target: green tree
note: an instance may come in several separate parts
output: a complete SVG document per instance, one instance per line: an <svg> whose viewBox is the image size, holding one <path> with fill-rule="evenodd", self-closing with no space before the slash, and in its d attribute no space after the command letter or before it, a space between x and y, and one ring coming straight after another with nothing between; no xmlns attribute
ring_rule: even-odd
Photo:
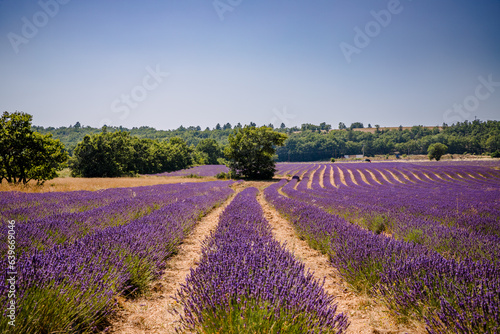
<svg viewBox="0 0 500 334"><path fill-rule="evenodd" d="M198 152L205 153L204 155L204 159L203 164L218 164L217 159L221 157L222 153L217 141L211 138L207 138L201 140L196 147L196 151Z"/></svg>
<svg viewBox="0 0 500 334"><path fill-rule="evenodd" d="M287 138L285 134L279 133L274 131L270 128L264 126L259 128L246 126L244 128L237 130L232 134L230 134L228 139L229 143L225 150L225 154L229 162L229 166L232 172L236 173L236 175L245 177L251 179L270 179L274 176L275 170L275 163L273 159L275 152L275 146L282 146Z"/></svg>
<svg viewBox="0 0 500 334"><path fill-rule="evenodd" d="M63 168L68 156L61 142L52 138L51 134L43 135L31 129L32 116L28 114L20 112L15 112L11 114L5 111L0 119L0 182L5 179L10 183L18 183L22 182L25 184L32 180L36 180L38 184L42 184L47 180L57 177L57 172Z"/></svg>
<svg viewBox="0 0 500 334"><path fill-rule="evenodd" d="M428 156L430 160L434 159L438 162L442 156L443 155L447 152L448 148L447 146L441 143L435 143L428 146Z"/></svg>
<svg viewBox="0 0 500 334"><path fill-rule="evenodd" d="M133 156L133 148L130 141L130 134L127 132L108 132L106 126L104 126L101 133L92 136L86 135L83 140L76 146L71 164L72 172L72 176L93 177L116 177L131 173L131 166L129 165Z"/></svg>

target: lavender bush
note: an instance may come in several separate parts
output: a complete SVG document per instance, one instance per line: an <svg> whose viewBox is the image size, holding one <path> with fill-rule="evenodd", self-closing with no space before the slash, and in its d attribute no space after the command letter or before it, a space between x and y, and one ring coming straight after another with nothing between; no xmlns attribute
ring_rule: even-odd
<svg viewBox="0 0 500 334"><path fill-rule="evenodd" d="M272 237L271 230L255 197L258 189L248 188L241 192L226 209L220 217L220 221L216 231L204 242L202 258L198 267L190 273L185 284L178 292L178 300L185 309L180 330L187 329L202 333L343 333L348 325L346 315L336 313L336 307L333 303L333 297L327 295L322 288L322 284L314 279L311 273L305 271L303 264L299 262L281 245Z"/></svg>

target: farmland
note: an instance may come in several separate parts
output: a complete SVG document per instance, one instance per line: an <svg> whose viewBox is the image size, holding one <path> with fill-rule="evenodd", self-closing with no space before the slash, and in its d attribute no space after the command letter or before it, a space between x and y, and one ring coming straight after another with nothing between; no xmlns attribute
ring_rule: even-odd
<svg viewBox="0 0 500 334"><path fill-rule="evenodd" d="M384 162L376 163L278 163L274 182L216 181L211 177L226 169L222 166L202 166L143 180L177 180L172 183L142 186L46 193L0 192L2 226L0 250L2 271L0 301L4 310L0 325L2 332L8 331L12 286L7 279L15 278L15 333L83 332L158 333L180 331L210 333L370 333L376 331L422 333L495 333L500 331L500 165L493 161L466 162L416 163ZM311 255L323 259L322 265L315 266ZM215 211L210 230L203 226ZM281 234L276 219L288 230ZM15 240L15 252L9 247L9 240ZM8 255L15 255L15 264L10 264ZM195 244L197 249L189 253L185 250ZM364 309L353 301L363 300ZM185 177L196 175L195 183ZM175 263L185 263L182 271Z"/></svg>

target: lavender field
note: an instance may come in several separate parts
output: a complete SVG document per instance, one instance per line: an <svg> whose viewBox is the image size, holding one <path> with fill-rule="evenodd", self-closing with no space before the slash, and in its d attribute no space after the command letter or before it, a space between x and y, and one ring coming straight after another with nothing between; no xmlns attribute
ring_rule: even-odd
<svg viewBox="0 0 500 334"><path fill-rule="evenodd" d="M500 165L493 163L475 163L417 164L392 162L388 163L354 163L278 164L275 182L215 181L100 190L47 193L0 192L1 241L0 302L3 308L0 331L19 333L92 333L113 330L113 316L120 311L116 301L118 296L131 300L143 296L162 275L188 235L215 206L226 205L217 222L217 227L202 240L200 258L181 281L178 289L159 298L176 301L177 325L164 332L233 333L357 333L356 319L349 310L338 311L339 297L330 294L308 269L308 259L300 259L274 233L256 196L260 196L292 226L297 236L327 256L331 276L340 275L345 289L380 302L397 321L416 321L423 325L412 329L416 333L499 333L500 327ZM210 177L224 170L225 166L201 166L178 172L176 176L195 174ZM13 290L15 294L15 329L9 325ZM15 248L10 242L13 229L15 233Z"/></svg>
<svg viewBox="0 0 500 334"><path fill-rule="evenodd" d="M332 264L354 289L381 298L397 316L420 319L426 322L428 333L496 333L500 331L500 204L500 173L498 168L466 165L418 165L394 163L359 164L289 164L280 166L280 173L298 176L288 182L284 180L267 188L265 192L267 199L295 225L296 231L314 247L328 254Z"/></svg>
<svg viewBox="0 0 500 334"><path fill-rule="evenodd" d="M97 331L114 307L114 297L120 294L128 296L140 293L153 280L160 275L170 257L199 218L215 206L224 201L233 192L230 188L231 182L209 182L201 184L192 183L116 189L94 192L49 193L45 194L0 193L2 206L1 253L0 303L5 311L0 321L0 330L5 333L11 331L17 333L90 332ZM16 299L15 326L11 328L8 307L12 288L8 280L14 277L16 281L15 288ZM8 233L7 220L15 220L15 253L7 247ZM15 264L9 264L7 255L15 254Z"/></svg>

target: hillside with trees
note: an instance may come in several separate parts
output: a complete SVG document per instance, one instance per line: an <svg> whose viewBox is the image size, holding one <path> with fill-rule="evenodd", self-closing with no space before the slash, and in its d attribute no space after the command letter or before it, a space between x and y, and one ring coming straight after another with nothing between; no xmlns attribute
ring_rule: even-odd
<svg viewBox="0 0 500 334"><path fill-rule="evenodd" d="M288 138L282 147L276 149L277 161L314 161L340 157L345 155L364 154L368 156L393 154L397 153L410 155L417 154L427 154L430 144L441 143L448 147L447 153L454 154L490 154L500 150L500 121L476 121L470 122L466 121L461 123L433 127L415 126L411 127L383 128L377 125L366 128L359 122L352 123L349 127L341 122L338 129L333 130L331 125L324 123L318 125L304 124L300 127L287 128L284 124L274 130L287 134ZM164 141L175 137L180 138L192 149L195 155L194 160L203 163L203 161L214 163L217 156L222 157L220 153L228 144L228 136L236 129L242 128L242 124L233 125L227 123L223 125L218 124L212 129L207 127L203 131L200 126L180 127L174 130L157 130L151 127L135 127L131 129L120 127L108 127L108 132L123 131L141 139ZM60 139L64 143L68 152L71 156L76 146L86 135L97 134L101 129L81 126L78 122L73 126L56 128L33 127L33 129L43 134L52 133L54 138ZM212 151L210 159L207 154L204 150ZM203 149L196 147L202 142ZM215 146L210 150L209 145ZM210 144L205 140L210 139Z"/></svg>

